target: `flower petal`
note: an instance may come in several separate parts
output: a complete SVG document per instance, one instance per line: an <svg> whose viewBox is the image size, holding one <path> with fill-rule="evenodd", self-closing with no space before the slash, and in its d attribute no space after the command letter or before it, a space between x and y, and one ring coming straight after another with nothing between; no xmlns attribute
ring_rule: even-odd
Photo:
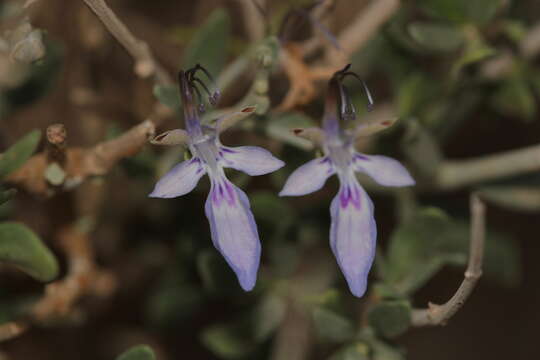
<svg viewBox="0 0 540 360"><path fill-rule="evenodd" d="M359 298L365 293L367 285L367 278L375 255L377 230L373 212L373 205L367 194L358 183L356 178L352 178L341 184L339 194L333 199L330 210L332 220L330 232L330 243L332 250L353 294Z"/></svg>
<svg viewBox="0 0 540 360"><path fill-rule="evenodd" d="M220 149L220 154L224 161L224 166L236 169L237 170L242 171L252 176L262 175L273 172L284 166L284 162L276 158L268 151L260 147L252 146L229 147L221 146Z"/></svg>
<svg viewBox="0 0 540 360"><path fill-rule="evenodd" d="M205 204L205 212L210 224L212 238L214 245L223 256L229 265L235 272L242 288L246 291L250 291L255 285L260 258L261 248L256 224L250 208L249 201L245 193L222 176L217 179L213 179L210 193Z"/></svg>
<svg viewBox="0 0 540 360"><path fill-rule="evenodd" d="M155 186L154 190L149 195L149 197L162 198L172 198L184 195L192 191L200 179L206 172L202 166L200 161L196 156L191 159L180 163L175 166L161 178Z"/></svg>
<svg viewBox="0 0 540 360"><path fill-rule="evenodd" d="M335 173L335 171L328 156L322 158L314 159L301 166L292 173L287 180L283 188L279 194L281 196L300 196L308 194L318 190L323 186L328 178Z"/></svg>
<svg viewBox="0 0 540 360"><path fill-rule="evenodd" d="M396 160L388 157L377 155L368 155L357 153L354 156L353 164L355 171L365 172L378 183L384 186L391 186L395 187L410 186L415 184L414 180L411 176L406 168Z"/></svg>

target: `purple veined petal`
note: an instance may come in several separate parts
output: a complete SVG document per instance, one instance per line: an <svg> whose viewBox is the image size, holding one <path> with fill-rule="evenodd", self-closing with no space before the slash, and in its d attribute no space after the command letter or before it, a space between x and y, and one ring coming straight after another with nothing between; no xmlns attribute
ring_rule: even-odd
<svg viewBox="0 0 540 360"><path fill-rule="evenodd" d="M155 186L153 191L149 195L149 197L160 198L172 198L184 195L192 191L195 187L200 179L206 172L203 167L200 160L196 156L191 159L180 163L175 166L160 179Z"/></svg>
<svg viewBox="0 0 540 360"><path fill-rule="evenodd" d="M285 165L285 163L275 157L268 151L260 147L252 146L228 147L222 145L219 149L219 154L223 160L222 164L226 167L233 168L237 170L242 171L252 176L263 175L276 171Z"/></svg>
<svg viewBox="0 0 540 360"><path fill-rule="evenodd" d="M330 209L331 217L330 244L339 266L347 281L351 292L358 297L362 297L366 291L368 275L375 256L377 230L373 210L373 204L371 200L355 178L352 176L341 184L339 192L333 200Z"/></svg>
<svg viewBox="0 0 540 360"><path fill-rule="evenodd" d="M335 173L334 167L328 157L323 157L312 160L301 166L292 173L287 180L283 188L279 194L281 196L302 196L316 191L322 188L328 178Z"/></svg>
<svg viewBox="0 0 540 360"><path fill-rule="evenodd" d="M385 156L377 155L368 155L356 153L353 159L353 164L355 171L363 172L367 174L380 185L396 187L411 186L415 184L415 180L411 176L407 169L400 163L396 160Z"/></svg>
<svg viewBox="0 0 540 360"><path fill-rule="evenodd" d="M205 212L210 224L212 240L215 247L219 251L236 274L242 288L246 291L250 291L255 286L261 251L261 247L256 224L250 208L249 200L243 191L231 183L223 175L212 180L211 190L205 205Z"/></svg>

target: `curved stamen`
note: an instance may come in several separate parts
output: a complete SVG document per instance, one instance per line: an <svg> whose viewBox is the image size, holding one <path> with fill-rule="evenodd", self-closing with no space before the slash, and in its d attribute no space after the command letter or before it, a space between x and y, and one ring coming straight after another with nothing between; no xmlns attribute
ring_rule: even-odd
<svg viewBox="0 0 540 360"><path fill-rule="evenodd" d="M185 92L185 95L190 97L193 92L196 94L198 102L198 111L202 113L205 111L205 107L201 90L201 87L208 96L208 101L212 106L216 106L220 96L220 94L218 90L211 92L207 86L200 78L196 76L199 71L203 72L212 84L214 88L216 87L214 80L210 73L202 66L197 64L184 72L179 73L179 82L183 82L185 87L180 90Z"/></svg>
<svg viewBox="0 0 540 360"><path fill-rule="evenodd" d="M201 79L195 76L192 76L192 80L195 87L195 83L198 83L204 90L207 94L209 103L213 106L217 106L217 102L215 98L214 99L215 94L211 93L208 88L203 82Z"/></svg>
<svg viewBox="0 0 540 360"><path fill-rule="evenodd" d="M364 80L357 74L355 72L349 71L351 64L347 64L343 69L339 71L335 74L338 78L338 79L341 83L347 76L351 76L355 78L359 81L361 82L367 98L368 99L367 110L370 111L372 110L374 105L374 101L371 93Z"/></svg>
<svg viewBox="0 0 540 360"><path fill-rule="evenodd" d="M219 100L220 96L220 92L217 86L217 84L213 77L208 70L199 64L195 64L194 71L193 75L195 75L198 70L202 71L206 76L210 82L212 86L213 89L215 89L213 93L208 92L209 94L209 101L215 103L211 105L216 105Z"/></svg>
<svg viewBox="0 0 540 360"><path fill-rule="evenodd" d="M355 77L358 81L360 81L363 87L366 94L366 96L368 100L367 110L370 111L372 110L374 105L374 101L371 93L364 80L357 74L353 72L349 71L348 71L343 74L341 79L343 80L346 76L351 76Z"/></svg>
<svg viewBox="0 0 540 360"><path fill-rule="evenodd" d="M348 90L343 84L339 84L340 90L340 111L341 109L340 115L343 120L356 120L356 111L354 105L351 100Z"/></svg>

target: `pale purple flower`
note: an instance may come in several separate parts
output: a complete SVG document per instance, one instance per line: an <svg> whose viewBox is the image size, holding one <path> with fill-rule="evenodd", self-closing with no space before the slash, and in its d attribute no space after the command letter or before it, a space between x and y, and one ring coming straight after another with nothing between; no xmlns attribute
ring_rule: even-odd
<svg viewBox="0 0 540 360"><path fill-rule="evenodd" d="M340 120L355 119L355 111L345 87L342 82L347 75L358 76L348 71L350 64L342 70L336 72L329 82L322 128L301 129L295 130L297 134L313 140L322 147L325 156L310 161L300 167L291 174L279 196L299 196L309 194L322 188L328 178L334 174L339 177L340 187L330 206L331 221L330 236L330 245L352 293L359 298L366 292L368 274L374 260L377 234L373 203L356 178L355 173L360 172L366 173L378 183L385 186L408 186L416 184L407 170L396 160L381 155L368 155L357 152L354 148L354 142L357 137L385 127L391 122L347 130L340 127ZM370 93L364 85L368 98L369 108L373 105Z"/></svg>
<svg viewBox="0 0 540 360"><path fill-rule="evenodd" d="M221 144L219 134L235 122L254 112L255 107L247 107L237 113L218 119L214 126L202 126L199 119L199 111L202 110L201 89L209 95L209 102L214 105L220 96L217 91L211 92L197 76L201 71L211 79L205 69L198 65L194 68L179 73L180 94L183 105L186 130L178 129L169 131L156 137L152 143L172 145L173 144L186 144L194 157L178 164L160 179L149 197L170 198L185 195L193 190L202 176L206 174L210 177L211 188L205 206L205 212L210 224L211 236L214 245L237 275L241 287L248 292L255 285L260 258L261 248L257 227L246 194L227 179L223 168L233 168L251 175L261 175L274 172L285 164L263 148L252 146L228 147ZM199 106L195 104L194 93L198 96Z"/></svg>

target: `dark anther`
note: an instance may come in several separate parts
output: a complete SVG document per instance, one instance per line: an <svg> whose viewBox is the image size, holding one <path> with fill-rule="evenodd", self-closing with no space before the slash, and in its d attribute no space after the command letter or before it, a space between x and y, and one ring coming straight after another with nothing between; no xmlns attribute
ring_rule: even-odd
<svg viewBox="0 0 540 360"><path fill-rule="evenodd" d="M185 77L187 81L189 88L196 93L198 102L199 103L198 108L200 112L205 112L205 107L201 93L201 89L208 95L207 99L212 106L216 106L218 102L220 97L220 93L217 89L212 92L208 87L197 75L198 72L203 72L208 79L214 89L216 88L214 80L210 73L202 66L200 64L196 64L195 66L189 69L185 73Z"/></svg>
<svg viewBox="0 0 540 360"><path fill-rule="evenodd" d="M340 83L348 76L352 76L361 82L367 98L368 99L367 110L370 111L373 109L374 103L371 93L364 80L357 74L355 72L349 71L351 64L347 64L344 68L336 73L336 75ZM350 99L348 98L348 94L346 94L347 97L346 102L350 103L351 107ZM342 95L345 92L340 90ZM343 85L340 86L343 87ZM354 106L353 109L354 112Z"/></svg>

